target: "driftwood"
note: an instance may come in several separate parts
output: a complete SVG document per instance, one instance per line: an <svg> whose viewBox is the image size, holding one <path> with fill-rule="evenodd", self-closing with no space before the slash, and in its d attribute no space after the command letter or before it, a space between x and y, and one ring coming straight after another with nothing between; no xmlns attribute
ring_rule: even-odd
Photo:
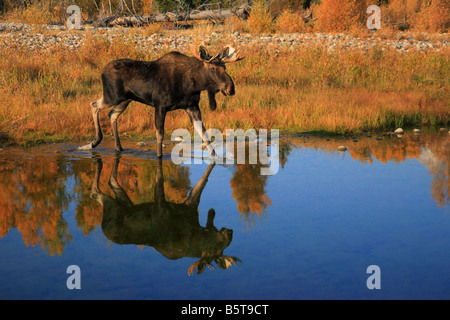
<svg viewBox="0 0 450 320"><path fill-rule="evenodd" d="M241 19L247 19L250 13L251 7L247 5L244 5L239 7L227 9L207 10L196 10L178 13L163 13L152 15L146 15L122 17L112 16L104 18L97 22L96 25L100 27L121 26L140 26L155 22L177 22L193 20L203 20L220 21L235 15Z"/></svg>

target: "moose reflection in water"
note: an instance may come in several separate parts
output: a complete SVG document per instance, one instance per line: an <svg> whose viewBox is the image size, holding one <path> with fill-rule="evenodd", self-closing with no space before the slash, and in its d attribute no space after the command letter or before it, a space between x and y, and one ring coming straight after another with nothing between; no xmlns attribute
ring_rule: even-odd
<svg viewBox="0 0 450 320"><path fill-rule="evenodd" d="M168 259L178 259L184 257L191 257L200 258L187 270L190 276L196 268L198 274L202 273L206 266L214 268L211 262L215 261L220 268L224 269L241 262L238 258L224 255L223 251L231 244L233 232L231 229L223 228L219 230L214 226L215 210L210 208L205 228L200 225L198 209L202 192L215 165L211 163L207 168L204 174L192 189L187 199L182 203L175 203L166 201L164 190L164 182L162 166L162 160L158 158L154 195L154 202L138 204L133 203L118 182L117 175L119 164L119 157L116 156L109 180L109 186L114 193L114 197L107 195L100 190L99 182L102 169L102 161L99 157L95 159L96 168L95 175L91 191L91 198L99 202L103 208L102 231L108 239L118 244L132 244L150 246L154 248Z"/></svg>

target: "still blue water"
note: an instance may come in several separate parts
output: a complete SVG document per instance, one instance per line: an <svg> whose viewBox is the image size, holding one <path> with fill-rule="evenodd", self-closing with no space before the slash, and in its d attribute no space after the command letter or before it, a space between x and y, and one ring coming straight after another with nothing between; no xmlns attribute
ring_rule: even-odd
<svg viewBox="0 0 450 320"><path fill-rule="evenodd" d="M44 233L36 221L40 243L29 244L25 239L15 212L4 212L2 216L14 216L6 230L0 240L0 299L299 299L450 299L450 214L448 200L448 158L439 158L419 141L419 154L400 160L394 158L381 161L373 154L364 161L351 156L350 151L343 153L323 141L315 145L298 143L290 148L285 165L273 176L259 177L252 168L215 165L204 187L198 207L198 222L205 229L210 208L215 210L214 225L217 229L225 228L233 230L232 240L220 254L239 259L224 270L214 262L200 274L188 275L188 270L200 257L169 258L150 245L118 244L107 237L99 221L85 232L77 219L81 198L84 193L83 206L101 209L96 200L89 197L98 167L98 158L103 164L100 174L100 189L114 198L108 179L114 165L114 157L106 146L94 156L73 154L65 146L14 150L14 155L3 149L1 181L4 185L11 179L10 188L19 190L18 194L30 192L22 181L30 169L29 162L57 163L54 181L64 186L62 203L59 222L67 226L63 248L55 253L42 245ZM153 189L143 183L154 179L141 176L156 171L156 161L125 153L118 165L118 182L134 204L154 201ZM172 168L163 167L164 179L168 180L174 171L184 174L190 190L208 169L205 163ZM70 275L65 271L69 265L78 265L81 271L81 290L69 290L65 283ZM366 271L369 265L379 265L381 289L369 290L366 284L369 275ZM443 199L438 200L432 186L440 183L436 179L444 179ZM29 197L23 207L23 215L30 214L34 197ZM128 170L135 170L129 181L121 180ZM47 177L38 182L45 192ZM50 150L59 148L63 151L55 153ZM449 143L445 137L439 144ZM249 186L240 187L244 180ZM56 190L52 187L47 196ZM86 175L83 181L78 175ZM169 197L177 193L172 190Z"/></svg>

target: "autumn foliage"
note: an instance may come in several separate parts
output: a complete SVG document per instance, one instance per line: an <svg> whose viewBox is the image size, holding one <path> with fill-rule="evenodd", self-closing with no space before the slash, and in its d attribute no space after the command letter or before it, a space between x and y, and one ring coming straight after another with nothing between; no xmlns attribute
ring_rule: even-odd
<svg viewBox="0 0 450 320"><path fill-rule="evenodd" d="M365 22L368 17L366 10L369 5L380 5L382 14L383 28L392 28L396 30L400 25L415 31L447 32L450 25L450 0L388 0L380 1L354 0L314 0L310 1L280 0L267 1L263 0L253 0L251 14L247 21L239 20L236 15L229 19L228 23L232 25L230 29L254 33L265 33L306 32L310 31L323 32L337 32L366 29ZM239 1L231 2L222 2L217 0L203 1L187 1L188 6L182 5L184 1L176 1L140 0L129 1L113 0L104 1L78 0L76 4L81 8L82 15L84 20L92 20L109 15L113 15L118 10L123 10L128 14L146 15L161 12L168 8L176 8L181 4L185 11L194 5L213 3L217 9L218 2L223 9L235 5L239 5ZM8 21L31 23L64 23L67 18L64 3L58 4L49 0L27 1L4 0L0 2L0 17ZM300 17L309 9L313 10L313 15L311 21L307 22Z"/></svg>
<svg viewBox="0 0 450 320"><path fill-rule="evenodd" d="M266 6L265 1L260 0L256 0L252 8L252 12L248 20L248 28L250 32L255 33L270 33L274 31L274 26L270 12L268 7Z"/></svg>
<svg viewBox="0 0 450 320"><path fill-rule="evenodd" d="M412 20L413 24L413 28L417 30L437 32L447 32L450 26L450 0L423 0L419 12L414 16Z"/></svg>
<svg viewBox="0 0 450 320"><path fill-rule="evenodd" d="M318 8L317 16L319 29L323 31L333 31L337 32L347 30L354 28L361 28L366 20L366 14L367 4L365 0L322 0L321 4Z"/></svg>
<svg viewBox="0 0 450 320"><path fill-rule="evenodd" d="M300 13L289 10L284 10L277 19L275 23L276 31L280 33L288 33L303 32L308 30L308 28L302 19Z"/></svg>
<svg viewBox="0 0 450 320"><path fill-rule="evenodd" d="M386 27L396 28L400 26L416 31L441 32L447 32L450 26L450 0L390 0L388 5L382 5L382 20Z"/></svg>

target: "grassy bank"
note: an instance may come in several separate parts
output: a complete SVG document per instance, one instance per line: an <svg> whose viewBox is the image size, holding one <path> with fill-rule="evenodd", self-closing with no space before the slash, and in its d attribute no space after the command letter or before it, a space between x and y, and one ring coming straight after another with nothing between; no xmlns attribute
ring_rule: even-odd
<svg viewBox="0 0 450 320"><path fill-rule="evenodd" d="M317 131L338 134L391 130L398 127L448 126L450 121L449 51L423 53L419 52L399 53L395 50L376 48L366 51L339 49L332 52L318 46L282 51L274 54L270 47L262 51L251 47L243 48L247 59L228 67L228 72L235 81L237 93L235 97L224 97L217 94L218 108L215 112L208 111L206 95L202 100L203 119L206 127L222 130L229 128L277 128L284 132ZM51 52L33 52L9 49L0 51L0 95L3 101L0 107L0 143L4 145L12 143L19 144L67 140L89 140L94 136L94 130L89 104L101 95L100 73L104 65L111 60L123 57L148 60L157 58L152 52L139 50L132 45L119 40L112 43L91 38L75 51L56 49ZM154 136L153 108L133 102L119 119L119 129L122 137L147 138ZM192 128L187 115L182 111L170 112L166 121L166 133L181 127ZM106 111L100 117L106 135L111 133ZM223 44L217 43L210 50L217 50Z"/></svg>

